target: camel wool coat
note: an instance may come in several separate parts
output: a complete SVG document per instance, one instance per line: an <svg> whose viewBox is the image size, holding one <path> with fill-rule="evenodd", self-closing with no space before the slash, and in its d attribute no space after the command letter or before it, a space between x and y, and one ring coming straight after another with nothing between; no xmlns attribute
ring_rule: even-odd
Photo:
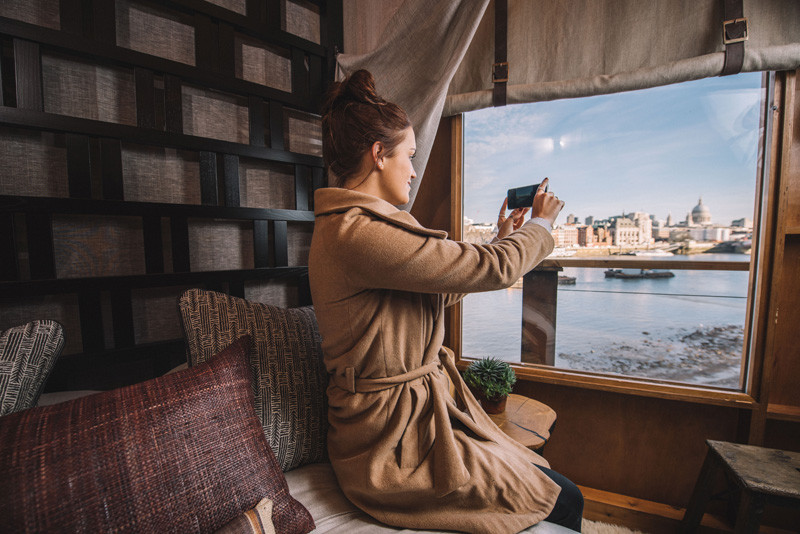
<svg viewBox="0 0 800 534"><path fill-rule="evenodd" d="M315 225L309 257L309 273L312 297L321 333L324 358L329 375L329 457L342 490L354 504L379 521L399 527L497 534L518 532L548 517L561 489L533 464L549 467L547 462L500 431L472 396L457 371L451 351L443 347L444 309L467 293L507 288L552 251L553 237L540 225L528 223L506 238L484 246L448 240L446 232L424 228L410 214L368 194L337 188L325 188L315 192ZM448 376L455 386L455 396L450 394Z"/></svg>

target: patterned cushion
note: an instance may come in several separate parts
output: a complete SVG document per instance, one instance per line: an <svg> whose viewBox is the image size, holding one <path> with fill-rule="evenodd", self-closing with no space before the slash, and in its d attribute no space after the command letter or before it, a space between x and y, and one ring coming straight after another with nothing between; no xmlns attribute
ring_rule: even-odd
<svg viewBox="0 0 800 534"><path fill-rule="evenodd" d="M35 408L0 418L0 531L17 532L212 532L255 505L265 496L274 502L273 521L279 532L306 533L315 527L307 510L289 495L286 481L266 441L253 408L252 382L247 356L251 341L244 337L219 354L208 363L141 383L55 405Z"/></svg>
<svg viewBox="0 0 800 534"><path fill-rule="evenodd" d="M191 288L182 295L179 302L187 344L190 365L197 365L238 337L247 334L253 338L254 346L251 365L254 371L256 410L267 438L283 470L287 471L304 464L326 461L327 401L326 395L327 375L322 361L321 340L312 307L286 309L245 300L220 293Z"/></svg>
<svg viewBox="0 0 800 534"><path fill-rule="evenodd" d="M0 333L0 416L27 409L35 406L42 391L45 382L64 346L64 335L62 326L57 322L49 320L42 320L11 328Z"/></svg>

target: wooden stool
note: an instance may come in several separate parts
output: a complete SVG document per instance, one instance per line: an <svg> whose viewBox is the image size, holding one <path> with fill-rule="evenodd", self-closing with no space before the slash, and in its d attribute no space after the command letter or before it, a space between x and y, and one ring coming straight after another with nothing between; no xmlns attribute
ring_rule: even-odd
<svg viewBox="0 0 800 534"><path fill-rule="evenodd" d="M717 473L722 468L731 475L742 492L742 497L737 515L735 529L736 533L757 533L765 503L800 508L800 453L718 441L707 440L709 449L682 522L682 532L695 532L700 522Z"/></svg>
<svg viewBox="0 0 800 534"><path fill-rule="evenodd" d="M510 394L507 400L506 410L500 414L488 414L499 428L509 436L531 450L540 454L549 437L557 417L556 412L544 403L520 395Z"/></svg>

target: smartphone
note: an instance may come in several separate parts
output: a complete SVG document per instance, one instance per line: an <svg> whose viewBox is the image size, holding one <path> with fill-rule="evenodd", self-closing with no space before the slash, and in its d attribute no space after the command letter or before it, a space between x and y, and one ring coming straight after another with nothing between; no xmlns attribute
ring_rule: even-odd
<svg viewBox="0 0 800 534"><path fill-rule="evenodd" d="M534 184L536 185L525 186L508 190L507 196L508 200L508 204L507 205L508 209L513 209L527 207L532 207L534 197L538 189L541 184ZM549 185L549 183L545 189L546 192Z"/></svg>

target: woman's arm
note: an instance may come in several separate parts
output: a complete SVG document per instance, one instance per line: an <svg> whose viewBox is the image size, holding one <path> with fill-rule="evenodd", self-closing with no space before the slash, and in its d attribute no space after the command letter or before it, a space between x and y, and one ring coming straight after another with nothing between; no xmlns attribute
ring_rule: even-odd
<svg viewBox="0 0 800 534"><path fill-rule="evenodd" d="M363 212L351 212L340 216L345 217L336 235L327 236L328 252L342 267L353 285L365 288L381 288L433 293L467 293L500 289L510 286L551 252L554 244L551 234L541 226L530 222L496 244L478 245L428 236L398 226Z"/></svg>

